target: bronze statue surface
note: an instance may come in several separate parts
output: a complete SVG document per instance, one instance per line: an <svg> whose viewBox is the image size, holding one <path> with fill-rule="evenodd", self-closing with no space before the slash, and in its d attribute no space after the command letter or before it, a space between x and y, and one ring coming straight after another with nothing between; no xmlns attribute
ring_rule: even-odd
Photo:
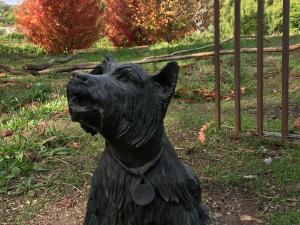
<svg viewBox="0 0 300 225"><path fill-rule="evenodd" d="M84 225L205 225L206 216L201 205L201 191L198 179L190 167L180 161L166 135L164 129L163 120L175 89L179 70L177 63L173 62L169 63L158 73L150 77L142 68L135 64L119 64L110 57L108 57L89 74L74 72L72 77L68 84L67 93L70 113L73 121L80 123L82 128L93 135L100 133L105 139L105 149L98 166L93 176Z"/></svg>

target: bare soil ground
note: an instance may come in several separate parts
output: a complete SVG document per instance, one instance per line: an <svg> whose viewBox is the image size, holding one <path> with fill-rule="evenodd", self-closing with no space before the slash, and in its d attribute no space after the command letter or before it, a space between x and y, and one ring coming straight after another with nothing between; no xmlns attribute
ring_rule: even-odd
<svg viewBox="0 0 300 225"><path fill-rule="evenodd" d="M29 221L28 225L79 225L83 224L84 217L85 213L86 200L87 198L85 193L75 195L51 204L46 204L45 207L36 214L34 218Z"/></svg>
<svg viewBox="0 0 300 225"><path fill-rule="evenodd" d="M225 187L214 189L214 187L206 184L203 188L203 198L209 208L217 219L219 225L253 225L262 224L263 222L259 217L259 213L255 205L255 200L250 194L235 190L229 187ZM47 204L29 221L28 225L82 225L84 219L87 196L87 191L79 195L77 191L74 195L70 196L51 204Z"/></svg>

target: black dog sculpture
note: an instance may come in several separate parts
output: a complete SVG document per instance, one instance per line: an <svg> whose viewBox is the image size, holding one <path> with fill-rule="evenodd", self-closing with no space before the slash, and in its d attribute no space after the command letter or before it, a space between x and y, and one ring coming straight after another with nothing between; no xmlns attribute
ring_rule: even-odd
<svg viewBox="0 0 300 225"><path fill-rule="evenodd" d="M83 129L93 135L99 133L106 139L106 146L98 167L93 176L84 225L205 225L206 216L201 205L201 192L198 180L191 168L179 160L164 131L163 121L169 103L174 92L178 76L179 66L174 62L168 63L157 75L150 76L136 64L117 64L111 57L107 57L105 61L94 69L90 74L75 72L68 84L67 91L69 107L72 120L80 123Z"/></svg>

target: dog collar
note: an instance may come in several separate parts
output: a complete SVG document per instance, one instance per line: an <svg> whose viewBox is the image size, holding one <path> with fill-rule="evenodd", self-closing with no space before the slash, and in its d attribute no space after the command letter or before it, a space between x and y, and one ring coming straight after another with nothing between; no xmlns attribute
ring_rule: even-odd
<svg viewBox="0 0 300 225"><path fill-rule="evenodd" d="M162 146L161 149L158 155L153 159L142 166L137 168L131 168L127 166L119 159L117 157L113 151L108 150L109 155L113 158L115 162L123 168L126 172L131 174L134 176L138 177L137 182L134 183L131 187L130 191L132 200L137 204L141 206L143 206L147 205L151 203L155 197L155 192L153 187L151 183L146 179L144 175L158 162L162 155L163 150Z"/></svg>

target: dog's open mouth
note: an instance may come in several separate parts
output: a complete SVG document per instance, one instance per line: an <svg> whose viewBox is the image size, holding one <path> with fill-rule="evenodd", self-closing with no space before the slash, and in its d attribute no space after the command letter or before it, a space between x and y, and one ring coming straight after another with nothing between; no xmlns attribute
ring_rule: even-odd
<svg viewBox="0 0 300 225"><path fill-rule="evenodd" d="M94 120L99 111L98 105L95 100L90 97L91 96L86 95L83 93L74 93L72 94L71 94L68 101L70 113L73 121L78 122L82 124L91 122L90 121L90 120Z"/></svg>
<svg viewBox="0 0 300 225"><path fill-rule="evenodd" d="M85 95L81 93L75 94L73 93L69 98L68 102L69 104L69 109L72 120L72 121L80 123L82 128L87 132L92 134L93 135L94 135L100 130L96 127L101 127L101 120L99 120L95 119L99 116L99 108L97 108L98 105L95 100L94 100L89 96Z"/></svg>
<svg viewBox="0 0 300 225"><path fill-rule="evenodd" d="M91 97L83 95L84 94L77 94L79 95L74 95L70 97L69 102L70 111L73 113L84 113L86 112L95 111L95 105L97 105L96 103Z"/></svg>

